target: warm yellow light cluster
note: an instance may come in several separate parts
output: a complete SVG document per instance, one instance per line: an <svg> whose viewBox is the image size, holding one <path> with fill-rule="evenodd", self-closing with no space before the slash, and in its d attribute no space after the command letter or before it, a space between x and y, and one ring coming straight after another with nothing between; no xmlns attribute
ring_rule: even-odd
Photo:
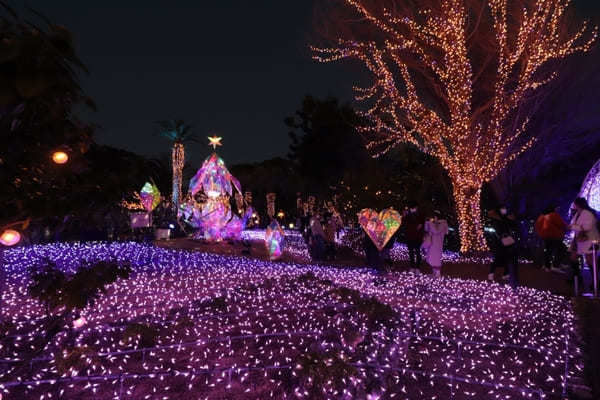
<svg viewBox="0 0 600 400"><path fill-rule="evenodd" d="M132 201L122 200L120 204L121 207L131 211L144 210L146 210L145 209L142 203L141 198L138 192L134 192L134 195L135 201Z"/></svg>
<svg viewBox="0 0 600 400"><path fill-rule="evenodd" d="M324 63L351 57L360 60L374 77L373 85L366 88L355 87L357 100L366 102L367 107L360 113L372 123L358 128L359 132L370 135L367 147L378 157L400 143L411 143L421 150L438 158L453 182L454 197L460 226L461 250L465 252L485 250L486 245L481 222L480 197L483 183L492 180L509 163L533 145L535 137L527 141L523 138L530 115L526 100L538 89L552 80L556 75L548 61L561 59L576 52L587 52L597 36L596 28L589 30L585 23L573 33L566 33L568 24L564 16L569 0L450 0L438 1L420 0L420 10L407 10L400 0L389 3L393 9L378 9L380 2L367 0L343 0L359 16L350 23L368 24L371 37L365 37L364 29L354 38L340 38L336 48L313 48L315 59ZM471 52L490 32L495 43L487 44L485 57L474 62ZM422 92L424 85L435 95L425 97ZM477 89L488 84L489 90L478 93ZM517 2L523 7L514 8ZM509 7L512 15L506 15Z"/></svg>

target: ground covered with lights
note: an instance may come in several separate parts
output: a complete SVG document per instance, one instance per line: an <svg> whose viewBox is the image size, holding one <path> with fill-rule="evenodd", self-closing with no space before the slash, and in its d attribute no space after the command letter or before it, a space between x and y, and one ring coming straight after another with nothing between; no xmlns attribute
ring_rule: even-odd
<svg viewBox="0 0 600 400"><path fill-rule="evenodd" d="M339 399L561 399L580 378L582 367L575 337L574 317L570 303L565 298L533 289L521 288L516 293L507 287L473 280L446 279L436 280L426 275L390 273L383 280L367 269L264 261L239 257L161 248L133 243L104 244L59 244L18 248L6 252L4 261L8 279L3 298L0 358L0 387L4 399L66 398L71 399L275 399ZM40 328L44 313L40 304L28 296L29 267L45 259L54 260L63 271L72 272L84 261L115 260L130 262L134 268L133 276L110 285L108 292L81 314L86 323L76 330L75 345L66 346L66 334L60 334L24 369L20 362L34 342L46 333Z"/></svg>

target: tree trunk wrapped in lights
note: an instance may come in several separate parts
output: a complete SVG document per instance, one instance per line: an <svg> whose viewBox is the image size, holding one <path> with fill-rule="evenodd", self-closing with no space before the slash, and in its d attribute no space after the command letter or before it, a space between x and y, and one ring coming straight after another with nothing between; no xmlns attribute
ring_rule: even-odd
<svg viewBox="0 0 600 400"><path fill-rule="evenodd" d="M378 157L400 143L407 142L438 158L452 180L460 230L462 252L486 250L480 208L481 188L535 142L535 136L526 137L525 130L532 112L531 99L540 93L540 89L555 78L558 63L573 53L587 51L596 38L596 29L588 29L586 22L575 29L569 29L567 13L568 0L337 0L321 15L329 32L333 26L338 36L333 47L313 47L315 60L326 62L349 58L358 59L374 77L372 85L364 88L356 87L356 99L366 103L366 110L360 113L371 123L357 128L359 132L370 135L367 147Z"/></svg>
<svg viewBox="0 0 600 400"><path fill-rule="evenodd" d="M182 191L182 179L183 169L185 162L185 157L184 144L177 142L173 144L172 155L173 178L172 183L172 195L173 209L177 212L179 209L179 205L181 201Z"/></svg>

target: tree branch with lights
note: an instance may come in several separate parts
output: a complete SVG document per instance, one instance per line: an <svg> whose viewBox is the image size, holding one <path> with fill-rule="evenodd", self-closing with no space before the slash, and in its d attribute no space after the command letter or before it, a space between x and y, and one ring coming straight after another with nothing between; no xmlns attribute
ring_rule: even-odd
<svg viewBox="0 0 600 400"><path fill-rule="evenodd" d="M331 47L312 47L314 58L324 63L348 58L359 60L373 76L373 84L366 88L355 87L357 100L366 104L361 114L371 123L357 129L369 139L367 146L376 158L401 143L411 143L422 151L437 157L451 178L460 226L461 250L465 252L486 250L481 220L480 199L483 184L492 180L512 161L533 145L536 137L525 129L532 113L531 98L556 77L561 60L574 53L588 51L597 37L597 30L584 23L570 30L568 0L415 0L411 1L381 0L339 0L345 7L332 8L323 15L326 26L336 28L335 46Z"/></svg>

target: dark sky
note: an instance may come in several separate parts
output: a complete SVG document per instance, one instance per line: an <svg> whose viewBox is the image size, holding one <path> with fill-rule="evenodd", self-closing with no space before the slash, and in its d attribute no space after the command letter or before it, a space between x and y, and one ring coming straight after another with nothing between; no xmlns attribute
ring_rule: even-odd
<svg viewBox="0 0 600 400"><path fill-rule="evenodd" d="M151 156L169 152L169 141L155 135L155 120L181 118L195 125L202 138L201 145L191 144L187 153L193 163L200 163L209 152L204 139L211 132L224 137L220 152L228 164L261 160L286 154L289 142L283 118L294 113L306 93L322 96L330 94L348 98L351 93L348 82L340 77L340 65L319 64L312 61L307 47L310 42L313 0L189 0L63 1L34 0L27 3L74 33L80 57L91 71L91 76L82 78L84 88L98 105L98 112L91 115L91 119L102 126L96 137L99 142Z"/></svg>
<svg viewBox="0 0 600 400"><path fill-rule="evenodd" d="M321 64L311 61L308 49L312 27L312 12L315 0L111 0L98 1L53 0L29 0L28 4L73 32L80 57L91 71L91 76L82 78L83 87L98 105L98 111L89 118L103 127L95 135L99 142L151 156L169 152L169 141L155 135L155 120L181 118L195 125L202 139L212 132L224 137L220 153L228 164L263 160L286 153L289 142L283 118L294 113L306 93L322 96L330 94L349 100L352 81L345 66L339 63ZM198 166L209 151L203 139L200 145L190 144L187 153L189 159ZM600 0L577 0L581 13L587 15L600 14Z"/></svg>

